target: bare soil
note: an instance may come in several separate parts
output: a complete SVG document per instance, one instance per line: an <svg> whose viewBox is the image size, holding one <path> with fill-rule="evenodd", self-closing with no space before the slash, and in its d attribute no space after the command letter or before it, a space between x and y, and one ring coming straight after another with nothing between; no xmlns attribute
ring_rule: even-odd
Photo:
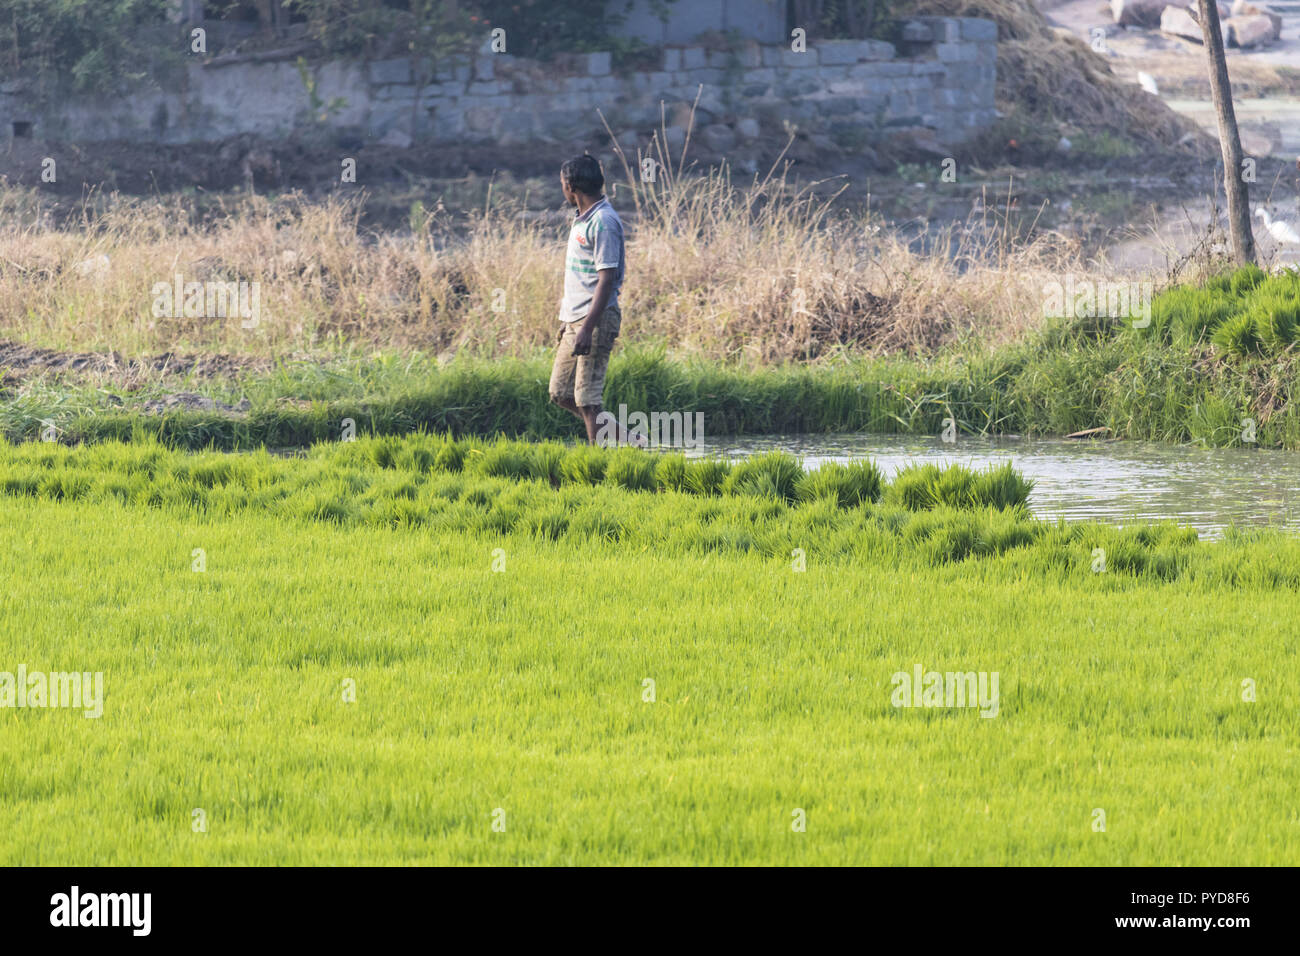
<svg viewBox="0 0 1300 956"><path fill-rule="evenodd" d="M228 354L184 354L171 352L136 358L127 358L116 352L103 353L62 351L10 341L0 341L0 371L3 384L9 385L37 377L83 378L112 383L127 389L162 379L193 378L208 380L219 378L231 379L242 373L269 372L274 365L270 359Z"/></svg>

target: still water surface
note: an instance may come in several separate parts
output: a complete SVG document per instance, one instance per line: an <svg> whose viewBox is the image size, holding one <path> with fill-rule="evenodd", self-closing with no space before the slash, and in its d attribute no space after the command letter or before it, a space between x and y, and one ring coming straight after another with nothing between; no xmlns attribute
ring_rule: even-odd
<svg viewBox="0 0 1300 956"><path fill-rule="evenodd" d="M954 445L933 437L849 434L785 436L742 436L711 441L691 455L720 454L733 459L775 449L785 450L802 458L807 469L828 461L844 462L871 457L890 479L899 468L915 463L960 463L979 468L1008 461L1035 484L1029 501L1032 512L1042 518L1097 519L1120 523L1141 520L1173 519L1201 530L1207 536L1220 537L1228 526L1249 527L1271 525L1300 531L1300 452L1247 447L1210 449L1152 443L1042 439L960 437Z"/></svg>

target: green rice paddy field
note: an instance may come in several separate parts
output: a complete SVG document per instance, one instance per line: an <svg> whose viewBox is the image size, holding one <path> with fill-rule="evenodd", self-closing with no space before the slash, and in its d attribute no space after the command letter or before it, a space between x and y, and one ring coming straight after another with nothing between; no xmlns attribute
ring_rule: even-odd
<svg viewBox="0 0 1300 956"><path fill-rule="evenodd" d="M106 697L98 720L73 709L0 708L0 863L13 864L1294 864L1300 861L1298 750L1300 541L1269 531L1200 543L1186 528L1043 524L1023 511L1028 488L1012 472L916 471L886 483L868 466L812 474L778 454L738 468L641 453L420 436L318 446L303 458L189 453L143 442L81 446L0 444L0 671L103 671ZM893 707L893 674L924 670L999 673L997 716L971 708Z"/></svg>

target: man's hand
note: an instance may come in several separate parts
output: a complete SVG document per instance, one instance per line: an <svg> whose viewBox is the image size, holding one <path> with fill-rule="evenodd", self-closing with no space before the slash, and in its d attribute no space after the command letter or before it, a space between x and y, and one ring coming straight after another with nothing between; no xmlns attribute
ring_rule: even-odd
<svg viewBox="0 0 1300 956"><path fill-rule="evenodd" d="M572 352L573 356L584 356L590 354L592 343L593 331L590 324L584 322L582 326L578 330Z"/></svg>

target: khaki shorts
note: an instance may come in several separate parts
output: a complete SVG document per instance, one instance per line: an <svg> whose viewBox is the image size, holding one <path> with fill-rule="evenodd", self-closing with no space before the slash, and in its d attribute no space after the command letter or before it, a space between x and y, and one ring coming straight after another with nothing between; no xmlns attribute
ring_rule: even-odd
<svg viewBox="0 0 1300 956"><path fill-rule="evenodd" d="M573 356L573 348L582 320L562 324L557 340L557 349L549 386L549 393L553 401L569 397L580 407L601 407L606 373L610 354L621 327L621 312L617 306L610 305L605 308L593 332L591 351L585 356Z"/></svg>

